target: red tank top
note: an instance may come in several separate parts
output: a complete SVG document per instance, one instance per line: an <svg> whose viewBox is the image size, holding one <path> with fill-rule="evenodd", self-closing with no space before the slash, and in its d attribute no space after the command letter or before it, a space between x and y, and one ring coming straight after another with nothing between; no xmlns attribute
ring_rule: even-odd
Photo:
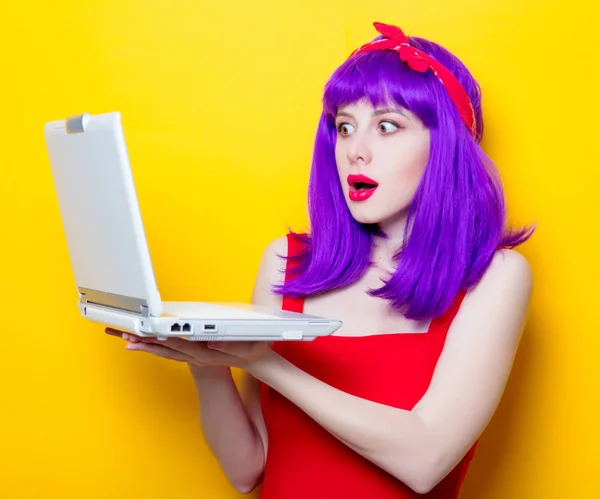
<svg viewBox="0 0 600 499"><path fill-rule="evenodd" d="M260 499L423 499L454 499L458 497L459 490L475 449L475 444L460 463L427 495L418 494L393 477L352 450L330 434L301 410L267 385L263 385L261 395L262 410L268 434L268 452ZM275 342L273 349L299 368L337 389L372 401L410 411L426 392L443 347L448 329L464 297L464 292L446 313L433 321L427 333L399 333L357 337L327 336L308 342ZM303 311L303 300L284 297L282 309L299 312ZM294 238L288 235L288 254L298 254L301 248ZM288 259L288 272L292 264Z"/></svg>

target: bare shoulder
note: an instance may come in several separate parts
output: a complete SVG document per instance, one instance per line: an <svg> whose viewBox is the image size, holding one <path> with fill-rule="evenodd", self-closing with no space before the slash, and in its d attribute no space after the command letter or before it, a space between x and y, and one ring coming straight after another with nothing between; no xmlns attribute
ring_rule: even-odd
<svg viewBox="0 0 600 499"><path fill-rule="evenodd" d="M510 249L504 249L496 252L489 268L486 274L487 278L508 280L526 287L527 288L531 287L532 283L532 274L530 265L527 259L518 251Z"/></svg>
<svg viewBox="0 0 600 499"><path fill-rule="evenodd" d="M517 306L528 306L533 283L533 278L530 264L522 254L515 250L504 249L496 252L490 265L479 282L468 295L466 301L474 301L497 302L501 304Z"/></svg>
<svg viewBox="0 0 600 499"><path fill-rule="evenodd" d="M287 236L284 235L273 240L266 246L263 254L263 258L266 258L275 263L284 261L278 255L287 255L288 245L287 240Z"/></svg>
<svg viewBox="0 0 600 499"><path fill-rule="evenodd" d="M286 262L284 258L280 257L287 255L287 236L282 236L271 241L264 249L259 266L254 287L252 299L252 303L258 305L279 308L282 302L281 296L275 295L272 291L272 285L283 283Z"/></svg>

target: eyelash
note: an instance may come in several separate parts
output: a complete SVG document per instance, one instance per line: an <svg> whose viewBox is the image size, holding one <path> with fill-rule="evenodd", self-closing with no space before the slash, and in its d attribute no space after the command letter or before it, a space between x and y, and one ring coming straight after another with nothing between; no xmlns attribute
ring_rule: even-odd
<svg viewBox="0 0 600 499"><path fill-rule="evenodd" d="M382 123L388 123L392 125L398 129L402 128L398 123L391 120L383 120L379 122L378 127L381 126Z"/></svg>
<svg viewBox="0 0 600 499"><path fill-rule="evenodd" d="M378 128L384 123L388 123L392 125L398 129L402 129L403 127L396 122L395 122L391 120L383 120L378 123ZM341 130L344 125L349 125L349 123L345 122L341 122L343 123L338 124L336 128L337 128L337 132L341 134L343 130Z"/></svg>

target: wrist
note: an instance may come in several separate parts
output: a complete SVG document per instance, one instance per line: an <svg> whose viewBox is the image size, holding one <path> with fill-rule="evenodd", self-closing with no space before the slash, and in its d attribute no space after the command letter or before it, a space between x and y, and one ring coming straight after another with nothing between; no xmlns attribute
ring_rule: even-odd
<svg viewBox="0 0 600 499"><path fill-rule="evenodd" d="M188 367L194 379L219 379L231 377L231 370L229 366L203 366L191 363L188 363Z"/></svg>

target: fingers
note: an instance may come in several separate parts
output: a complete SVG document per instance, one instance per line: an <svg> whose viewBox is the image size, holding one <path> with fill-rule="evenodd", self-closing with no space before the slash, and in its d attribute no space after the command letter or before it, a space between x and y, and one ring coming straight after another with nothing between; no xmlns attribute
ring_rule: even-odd
<svg viewBox="0 0 600 499"><path fill-rule="evenodd" d="M109 335L122 338L127 341L136 343L139 342L149 342L156 343L158 342L157 338L149 337L140 337L131 333L111 328L106 328L105 332Z"/></svg>
<svg viewBox="0 0 600 499"><path fill-rule="evenodd" d="M121 337L124 332L116 329L107 327L106 329L105 327L105 332L109 335L119 337Z"/></svg>
<svg viewBox="0 0 600 499"><path fill-rule="evenodd" d="M127 341L136 342L153 343L163 345L167 344L175 349L185 351L192 351L195 347L196 342L190 342L190 341L175 337L164 340L158 340L158 338L151 336L146 337L140 336L124 331L108 327L105 330L106 334L117 337L121 337Z"/></svg>
<svg viewBox="0 0 600 499"><path fill-rule="evenodd" d="M228 365L232 364L233 358L228 352L224 352L224 342L209 342L211 343L189 341L185 339L175 337L160 341L155 337L142 337L123 331L108 327L104 330L109 335L123 338L127 343L126 349L132 351L139 351L153 354L168 359L200 365Z"/></svg>
<svg viewBox="0 0 600 499"><path fill-rule="evenodd" d="M165 342L160 342L157 338L149 337L141 337L128 333L123 333L122 335L123 339L132 343L140 343L138 342L146 343L150 343L161 344Z"/></svg>
<svg viewBox="0 0 600 499"><path fill-rule="evenodd" d="M133 334L123 331L115 329L108 327L110 328L105 328L105 332L109 335L117 337L121 337L127 341L136 342L142 341L144 338L139 337Z"/></svg>
<svg viewBox="0 0 600 499"><path fill-rule="evenodd" d="M128 350L144 352L156 355L168 359L183 362L190 362L194 359L185 353L167 347L162 345L141 342L135 343L129 342L125 348Z"/></svg>

